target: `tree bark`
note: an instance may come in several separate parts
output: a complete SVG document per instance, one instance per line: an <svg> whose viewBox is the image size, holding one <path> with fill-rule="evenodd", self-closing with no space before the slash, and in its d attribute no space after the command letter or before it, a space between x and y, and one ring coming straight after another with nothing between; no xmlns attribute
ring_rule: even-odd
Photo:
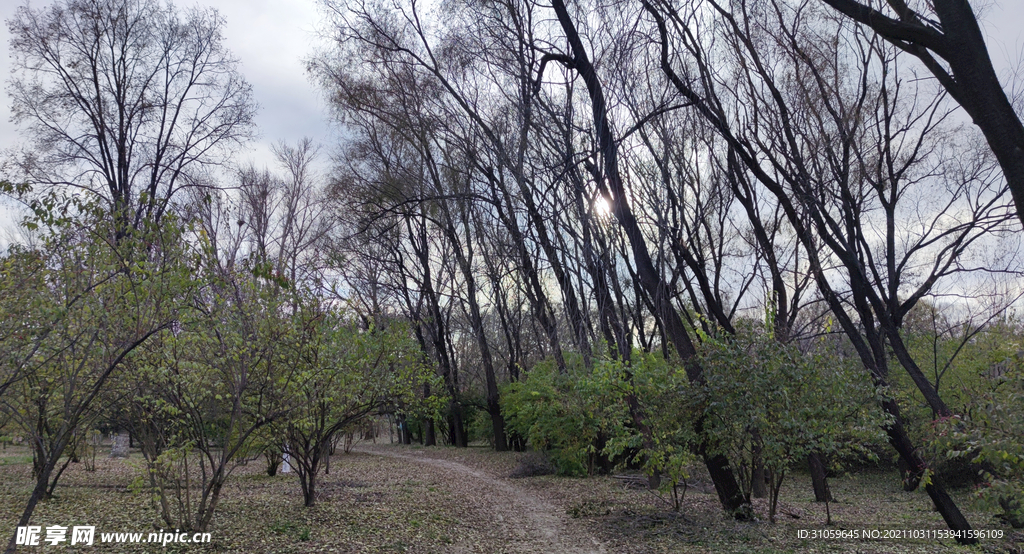
<svg viewBox="0 0 1024 554"><path fill-rule="evenodd" d="M816 452L812 452L808 457L809 468L812 480L812 484L815 496L815 502L830 502L834 500L831 493L827 480L827 470L820 454Z"/></svg>

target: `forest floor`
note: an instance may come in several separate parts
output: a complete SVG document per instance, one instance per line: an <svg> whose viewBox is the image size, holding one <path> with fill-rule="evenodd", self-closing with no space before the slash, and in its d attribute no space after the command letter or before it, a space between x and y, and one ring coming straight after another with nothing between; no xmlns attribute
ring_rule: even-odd
<svg viewBox="0 0 1024 554"><path fill-rule="evenodd" d="M162 528L149 496L130 486L142 472L142 457L135 451L129 459L96 459L96 472L85 471L84 464L72 464L62 478L54 499L40 504L33 518L34 525L52 526L94 525L97 545L90 547L33 546L18 551L37 552L64 550L135 552L309 552L512 553L801 552L1023 552L1024 533L1011 530L987 514L972 511L966 490L954 494L976 529L997 530L1004 538L983 540L978 548L957 547L953 540L928 538L822 539L820 533L897 532L901 535L946 528L923 492L904 493L892 471L866 470L830 480L837 501L830 505L833 523L826 526L825 506L814 502L808 476L796 472L783 487L777 524L767 524L767 503L754 501L761 522L740 523L723 516L712 488L696 469L679 513L672 511L671 500L610 476L579 479L544 476L510 479L524 454L494 453L483 447L463 449L360 443L349 453L333 456L329 475L321 476L316 506L305 509L295 473L268 477L259 459L237 469L228 482L213 522L210 544L172 544L165 547L149 544L101 543L101 533L150 533ZM0 453L0 536L10 537L31 488L31 457L24 448L9 447Z"/></svg>

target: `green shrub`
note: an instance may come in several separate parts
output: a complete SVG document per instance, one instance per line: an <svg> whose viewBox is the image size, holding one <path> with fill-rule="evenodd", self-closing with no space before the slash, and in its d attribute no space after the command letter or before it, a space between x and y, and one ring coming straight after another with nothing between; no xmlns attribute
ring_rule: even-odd
<svg viewBox="0 0 1024 554"><path fill-rule="evenodd" d="M834 461L850 455L873 456L865 446L885 439L882 428L886 420L879 406L877 394L866 373L853 362L842 360L823 344L805 343L803 352L797 345L780 343L766 330L750 323L739 326L736 335L703 336L699 359L706 374L706 384L695 392L694 402L704 417L704 435L710 448L726 455L738 470L738 476L749 492L751 469L761 462L768 472L771 498L769 518L773 520L778 491L784 476L795 463L802 463L812 451Z"/></svg>
<svg viewBox="0 0 1024 554"><path fill-rule="evenodd" d="M976 498L980 507L997 512L999 518L1016 528L1024 528L1024 371L1019 357L1005 374L995 379L995 386L976 397L974 409L967 415L942 418L933 422L932 448L945 453L948 459L969 459L980 468L984 482L977 490Z"/></svg>
<svg viewBox="0 0 1024 554"><path fill-rule="evenodd" d="M484 442L491 446L494 444L494 436L493 427L490 414L486 410L476 407L476 404L484 405L484 398L480 398L478 402L467 401L465 408L465 416L468 422L468 440L470 443L479 442Z"/></svg>
<svg viewBox="0 0 1024 554"><path fill-rule="evenodd" d="M560 475L577 476L592 474L601 451L599 441L612 434L611 429L622 424L625 415L619 406L602 402L602 381L594 378L607 363L597 362L593 374L575 365L571 365L568 374L559 374L553 363L548 360L537 364L521 381L507 384L502 391L502 412L510 429L526 438L534 449L547 451L550 461Z"/></svg>

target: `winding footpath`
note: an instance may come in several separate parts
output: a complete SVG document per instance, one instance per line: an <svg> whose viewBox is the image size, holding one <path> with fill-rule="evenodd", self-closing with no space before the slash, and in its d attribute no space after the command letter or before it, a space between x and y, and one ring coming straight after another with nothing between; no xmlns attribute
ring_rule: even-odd
<svg viewBox="0 0 1024 554"><path fill-rule="evenodd" d="M495 477L456 461L431 457L424 451L407 454L381 449L356 447L357 451L367 454L397 459L421 465L436 473L442 481L451 482L469 479L474 481L472 489L475 499L491 499L487 503L493 523L517 538L514 544L503 545L516 553L608 554L604 545L579 524L560 512L554 505L519 486L509 479ZM475 552L472 548L456 543L452 552L461 553Z"/></svg>

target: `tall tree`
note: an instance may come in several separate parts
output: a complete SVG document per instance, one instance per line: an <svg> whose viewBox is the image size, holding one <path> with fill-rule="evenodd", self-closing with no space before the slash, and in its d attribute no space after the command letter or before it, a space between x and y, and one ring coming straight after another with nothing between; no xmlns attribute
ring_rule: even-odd
<svg viewBox="0 0 1024 554"><path fill-rule="evenodd" d="M223 20L214 9L191 8L183 11L161 0L63 0L36 10L26 4L7 22L12 38L13 75L9 82L14 121L23 128L30 142L27 153L17 158L18 179L39 188L70 187L100 197L125 230L139 228L144 221L161 219L174 193L193 182L204 166L222 163L224 150L249 138L256 108L249 84L238 74L237 63L223 45Z"/></svg>
<svg viewBox="0 0 1024 554"><path fill-rule="evenodd" d="M576 27L563 1L554 0L553 7L571 50L571 55L560 60L577 71L585 83L590 98L598 150L603 164L603 177L608 188L612 212L623 229L637 267L638 277L634 282L640 284L654 305L654 313L663 326L668 339L674 347L685 368L688 378L696 385L704 383L703 371L695 358L696 350L689 334L678 312L671 302L668 288L656 269L635 216L630 206L619 167L618 148L610 126L602 85ZM709 451L702 444L701 452L723 507L739 517L748 517L749 506L745 501L728 461L723 454ZM627 398L632 416L641 432L648 427L637 397Z"/></svg>
<svg viewBox="0 0 1024 554"><path fill-rule="evenodd" d="M729 144L730 152L777 201L802 244L820 292L879 387L887 384L890 348L937 413L949 411L903 347L898 331L903 315L942 278L959 270L959 258L972 242L1004 225L1007 216L999 201L999 184L986 177L983 156L951 168L937 142L944 114L938 99L922 102L916 93L912 103L896 100L913 88L897 79L892 51L854 33L845 39L854 47L843 57L821 52L826 37L847 36L840 25L820 20L815 26L800 9L783 2L742 2L728 6L710 0L705 14L724 30L721 52L704 39L683 14L664 3L644 5L659 29L661 69L670 82ZM909 488L916 488L927 467L908 437L895 401L887 397L882 405L894 420L887 429L891 443L912 470ZM933 479L925 487L951 529L969 529L969 525L940 483ZM677 72L668 48L669 26L701 75L699 81ZM724 78L708 61L722 54L737 61L739 79ZM934 207L912 194L916 186L939 184L946 193ZM826 264L843 269L842 281L830 276ZM900 227L913 220L913 233ZM743 123L748 114L756 124ZM914 283L914 271L924 275Z"/></svg>

